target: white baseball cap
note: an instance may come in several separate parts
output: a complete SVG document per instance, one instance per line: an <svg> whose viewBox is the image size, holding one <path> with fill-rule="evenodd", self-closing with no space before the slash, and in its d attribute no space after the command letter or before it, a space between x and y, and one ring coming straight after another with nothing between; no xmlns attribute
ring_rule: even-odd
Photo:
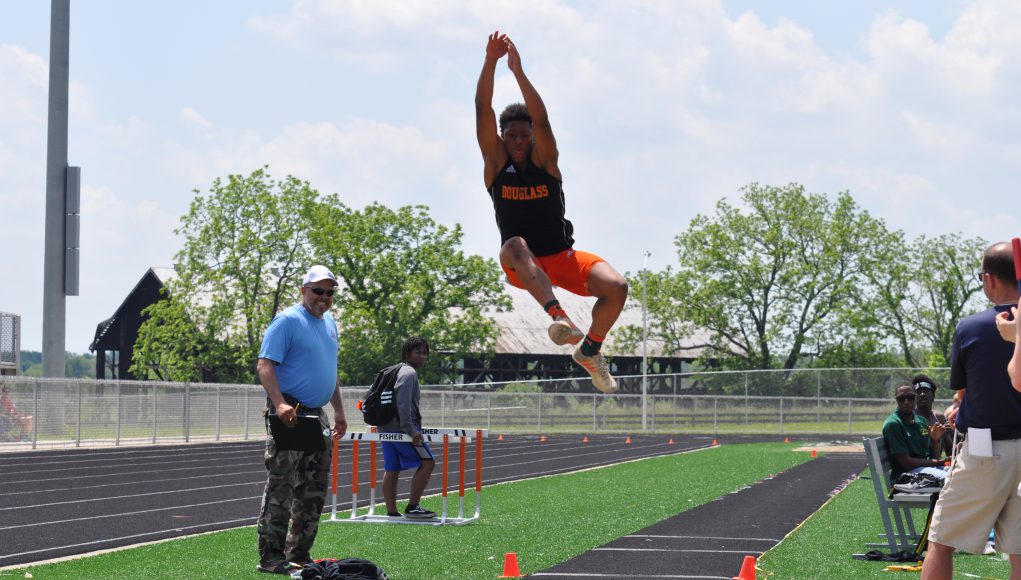
<svg viewBox="0 0 1021 580"><path fill-rule="evenodd" d="M308 285L323 280L328 280L332 281L334 285L339 285L335 276L327 267L321 265L313 265L303 278L302 285Z"/></svg>

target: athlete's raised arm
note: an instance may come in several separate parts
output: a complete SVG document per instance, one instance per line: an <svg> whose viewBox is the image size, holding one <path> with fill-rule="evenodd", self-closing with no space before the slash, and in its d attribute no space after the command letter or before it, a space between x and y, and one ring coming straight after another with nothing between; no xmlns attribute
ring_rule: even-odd
<svg viewBox="0 0 1021 580"><path fill-rule="evenodd" d="M485 59L478 82L475 98L477 138L484 161L484 177L486 188L490 186L497 173L501 170L507 159L506 151L498 132L496 117L492 104L496 63L508 52L507 37L497 31L488 37Z"/></svg>
<svg viewBox="0 0 1021 580"><path fill-rule="evenodd" d="M538 92L524 73L519 52L513 42L508 39L508 66L514 75L520 89L530 116L532 120L532 130L535 144L532 150L532 161L557 179L561 179L561 175L558 165L558 151L546 108Z"/></svg>

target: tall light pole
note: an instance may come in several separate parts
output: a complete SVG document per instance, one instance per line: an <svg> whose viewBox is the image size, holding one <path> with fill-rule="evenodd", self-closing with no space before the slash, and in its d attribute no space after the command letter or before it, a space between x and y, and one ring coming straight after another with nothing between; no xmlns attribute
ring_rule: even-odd
<svg viewBox="0 0 1021 580"><path fill-rule="evenodd" d="M69 0L52 0L50 38L46 188L44 273L42 289L43 299L43 333L42 356L43 376L64 378L65 374L65 322L66 318L65 265L66 174L68 151L69 24L70 12Z"/></svg>
<svg viewBox="0 0 1021 580"><path fill-rule="evenodd" d="M644 258L642 274L643 295L642 299L643 321L642 374L642 430L647 431L647 412L648 408L647 399L647 382L648 366L647 343L647 265L651 253L647 249L644 254Z"/></svg>

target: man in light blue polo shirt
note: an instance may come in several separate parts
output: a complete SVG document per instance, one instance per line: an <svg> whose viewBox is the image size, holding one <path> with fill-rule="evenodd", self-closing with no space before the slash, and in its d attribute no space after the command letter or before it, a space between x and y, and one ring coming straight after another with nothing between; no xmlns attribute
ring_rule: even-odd
<svg viewBox="0 0 1021 580"><path fill-rule="evenodd" d="M335 417L332 432L343 436L347 427L338 381L338 357L337 326L329 312L338 283L332 272L324 266L316 265L302 279L301 302L278 314L269 325L264 337L257 365L259 379L268 397L267 415L270 420L279 419L281 436L298 426L299 417L318 417L321 429L312 433L313 450L293 449L283 438L278 442L269 427L265 455L268 476L258 523L259 572L289 574L311 561L310 551L315 539L327 489L330 464L330 427L323 406L328 402L333 406Z"/></svg>

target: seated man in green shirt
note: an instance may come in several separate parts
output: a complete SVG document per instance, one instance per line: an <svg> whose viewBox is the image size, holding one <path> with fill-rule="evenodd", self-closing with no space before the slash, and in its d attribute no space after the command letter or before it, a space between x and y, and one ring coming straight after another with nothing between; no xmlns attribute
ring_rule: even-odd
<svg viewBox="0 0 1021 580"><path fill-rule="evenodd" d="M883 435L891 461L891 480L895 482L895 489L908 492L925 493L939 492L946 477L946 472L940 459L942 451L942 438L945 428L940 424L935 424L930 428L925 418L916 414L916 394L912 384L898 386L896 392L897 410L888 417L883 426ZM924 474L929 477L918 477L909 482L898 483L898 479L903 473L916 474Z"/></svg>

